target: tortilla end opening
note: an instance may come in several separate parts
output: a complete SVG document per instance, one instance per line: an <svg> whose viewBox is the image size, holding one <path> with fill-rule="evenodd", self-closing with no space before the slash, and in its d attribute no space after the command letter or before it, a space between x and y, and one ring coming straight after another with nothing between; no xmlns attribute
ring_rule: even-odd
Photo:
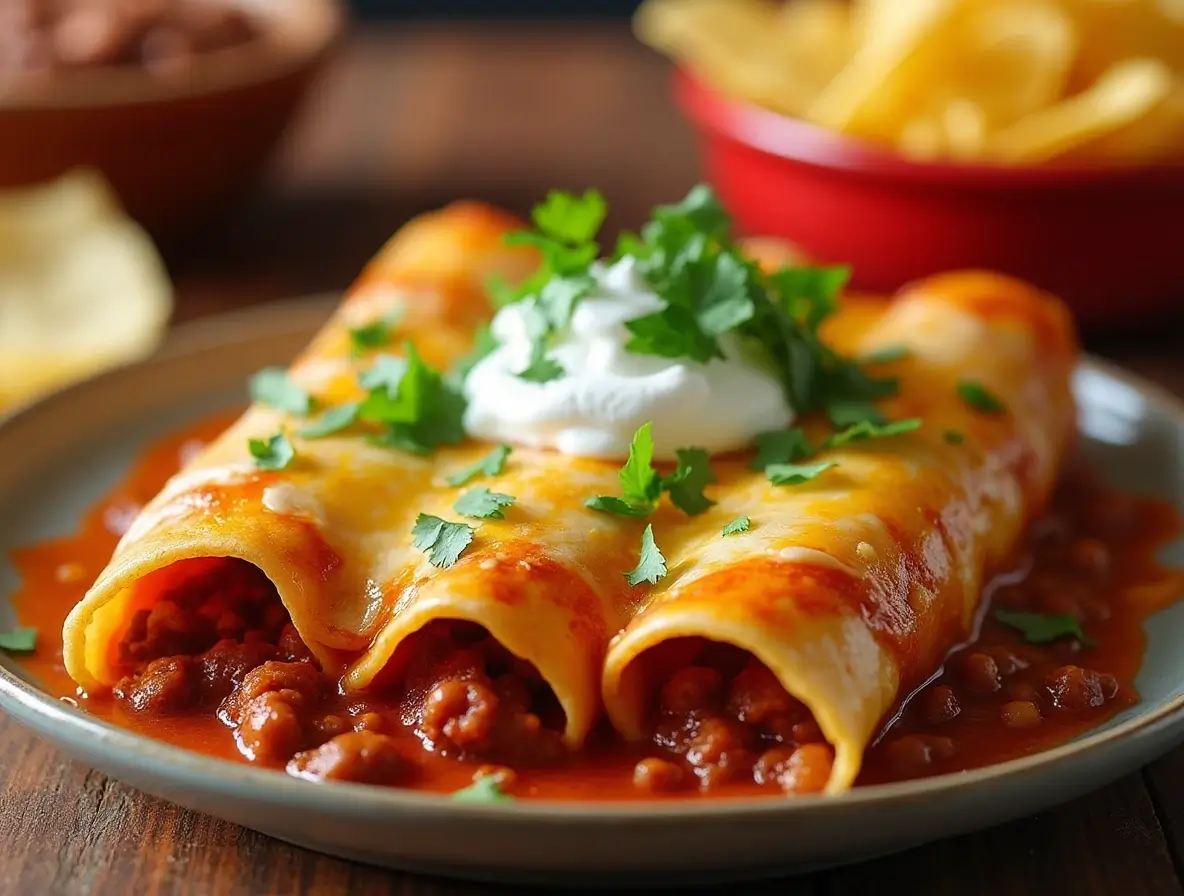
<svg viewBox="0 0 1184 896"><path fill-rule="evenodd" d="M84 624L85 673L102 688L109 688L154 658L177 655L198 655L222 639L249 640L266 631L274 642L281 630L292 622L275 582L256 564L235 556L179 558L134 579L93 611Z"/></svg>
<svg viewBox="0 0 1184 896"><path fill-rule="evenodd" d="M681 633L650 642L625 664L607 698L613 723L629 740L649 740L690 760L694 750L703 751L692 736L688 750L672 732L702 724L702 719L723 719L726 730L744 730L746 737L740 749L756 755L789 755L808 746L815 768L798 776L791 770L776 779L787 795L846 791L860 764L856 758L853 773L850 749L843 739L827 735L815 712L773 670L774 664L745 645L723 638ZM823 776L820 764L824 749L829 752Z"/></svg>
<svg viewBox="0 0 1184 896"><path fill-rule="evenodd" d="M478 747L472 751L483 758L504 759L507 752L526 757L526 761L553 757L552 742L561 743L563 753L573 748L569 708L536 665L480 621L461 617L434 617L426 620L397 643L389 658L364 686L366 692L399 695L404 723L417 730L429 749L437 746L422 732L430 727L427 721L431 707L455 698L463 686L468 706L479 712L481 703L493 702L501 716L489 738L499 743L486 749ZM513 744L514 725L521 732L523 743ZM535 750L527 741L534 739L544 745ZM453 753L462 754L466 751L453 742Z"/></svg>

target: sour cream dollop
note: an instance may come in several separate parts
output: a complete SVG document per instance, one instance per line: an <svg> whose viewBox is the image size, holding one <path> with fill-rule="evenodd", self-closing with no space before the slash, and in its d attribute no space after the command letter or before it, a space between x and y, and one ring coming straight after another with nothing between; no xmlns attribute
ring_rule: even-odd
<svg viewBox="0 0 1184 896"><path fill-rule="evenodd" d="M717 454L750 446L756 434L788 426L795 416L775 375L742 356L738 340L729 333L718 340L725 357L702 364L688 358L669 358L633 353L624 348L631 336L624 323L664 309L666 302L653 292L636 269L635 259L626 257L611 265L596 263L591 272L597 287L577 304L569 326L556 337L547 355L565 369L562 377L541 384L516 376L530 363L531 343L522 304L510 304L497 313L490 327L500 346L474 366L465 383L468 405L464 421L467 432L479 438L553 449L565 454L606 459L626 458L634 432L646 422L652 422L656 458L673 460L677 448L698 447Z"/></svg>

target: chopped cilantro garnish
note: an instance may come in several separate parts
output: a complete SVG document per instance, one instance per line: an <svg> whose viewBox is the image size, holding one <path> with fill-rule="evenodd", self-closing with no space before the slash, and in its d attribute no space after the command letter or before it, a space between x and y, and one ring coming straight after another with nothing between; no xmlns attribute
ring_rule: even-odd
<svg viewBox="0 0 1184 896"><path fill-rule="evenodd" d="M642 518L649 515L653 509L653 505L634 505L616 496L596 496L585 501L585 507L603 513L620 516Z"/></svg>
<svg viewBox="0 0 1184 896"><path fill-rule="evenodd" d="M409 437L398 431L388 429L382 433L366 435L366 441L370 444L383 448L400 450L409 453L424 457L431 456L433 448L413 438Z"/></svg>
<svg viewBox="0 0 1184 896"><path fill-rule="evenodd" d="M793 428L762 433L757 435L755 439L757 453L751 464L753 469L763 471L769 464L798 462L811 456L816 452L802 429L793 426Z"/></svg>
<svg viewBox="0 0 1184 896"><path fill-rule="evenodd" d="M516 499L509 495L490 491L487 487L480 486L473 489L461 495L453 505L454 510L463 516L478 519L504 519L504 509L514 504Z"/></svg>
<svg viewBox="0 0 1184 896"><path fill-rule="evenodd" d="M470 371L483 359L497 348L499 344L488 325L484 325L476 331L470 351L455 362L448 374L448 379L453 388L459 391Z"/></svg>
<svg viewBox="0 0 1184 896"><path fill-rule="evenodd" d="M671 305L660 311L628 321L624 324L632 335L624 348L635 353L671 358L686 357L702 363L723 357L716 340L700 328L694 316L688 309L675 305Z"/></svg>
<svg viewBox="0 0 1184 896"><path fill-rule="evenodd" d="M256 465L259 469L272 471L284 469L290 465L296 455L294 448L284 431L268 438L249 438L248 443L248 449Z"/></svg>
<svg viewBox="0 0 1184 896"><path fill-rule="evenodd" d="M850 273L847 267L795 266L766 273L732 241L730 218L708 186L698 185L680 202L657 207L639 234L622 234L614 259L632 257L638 274L666 306L624 323L630 334L626 349L636 353L708 363L725 357L725 345L753 356L776 373L794 409L802 414L823 410L838 429L866 420L886 422L873 403L897 392L895 379L871 377L856 360L842 356L821 342L820 327L835 310ZM568 326L574 306L595 286L590 268L599 251L594 240L606 214L603 198L593 190L580 196L554 191L532 213L536 231L510 234L509 242L536 246L544 259L538 270L520 287L491 283L495 303L521 302L532 351L519 376L542 384L565 375L561 366L547 354L554 335ZM881 363L902 356L899 349L884 349L866 363Z"/></svg>
<svg viewBox="0 0 1184 896"><path fill-rule="evenodd" d="M640 556L637 566L631 571L625 574L629 584L635 586L643 582L654 584L667 574L666 562L654 539L652 524L648 524L642 535Z"/></svg>
<svg viewBox="0 0 1184 896"><path fill-rule="evenodd" d="M352 352L356 355L361 355L368 351L388 346L393 336L393 331L397 325L401 316L398 312L394 312L383 318L377 319L357 327L349 328L349 335Z"/></svg>
<svg viewBox="0 0 1184 896"><path fill-rule="evenodd" d="M1033 643L1048 643L1063 637L1071 637L1077 639L1083 646L1090 647L1095 643L1085 635L1075 617L1068 613L1050 614L1013 610L1002 607L994 607L993 614L996 620L1020 632L1026 641Z"/></svg>
<svg viewBox="0 0 1184 896"><path fill-rule="evenodd" d="M965 440L964 436L961 432L954 430L946 430L943 434L943 438L946 443L953 445L961 445Z"/></svg>
<svg viewBox="0 0 1184 896"><path fill-rule="evenodd" d="M513 797L503 791L493 775L483 775L471 784L459 790L453 792L452 799L459 802L478 803L487 804L494 803L513 802Z"/></svg>
<svg viewBox="0 0 1184 896"><path fill-rule="evenodd" d="M427 553L429 562L439 568L447 568L455 564L460 556L473 540L474 529L467 524L447 521L438 517L421 513L417 517L412 530L412 542L414 547Z"/></svg>
<svg viewBox="0 0 1184 896"><path fill-rule="evenodd" d="M394 397L409 367L409 359L396 356L383 354L376 357L369 369L361 372L358 378L360 385L365 389L372 391L384 389Z"/></svg>
<svg viewBox="0 0 1184 896"><path fill-rule="evenodd" d="M580 196L558 190L549 191L545 201L532 210L532 219L539 230L550 239L563 242L570 245L578 245L594 241L604 221L607 211L607 205L602 195L596 189L590 189Z"/></svg>
<svg viewBox="0 0 1184 896"><path fill-rule="evenodd" d="M503 471L507 460L512 451L511 445L506 444L499 444L488 454L470 466L446 477L446 482L452 486L463 486L473 479L483 475L492 477L500 475Z"/></svg>
<svg viewBox="0 0 1184 896"><path fill-rule="evenodd" d="M1006 408L1002 400L978 382L964 379L959 382L957 388L958 396L969 406L974 409L985 413L996 414L1004 412Z"/></svg>
<svg viewBox="0 0 1184 896"><path fill-rule="evenodd" d="M859 360L863 365L888 364L910 357L910 349L904 345L889 345L875 350L860 357Z"/></svg>
<svg viewBox="0 0 1184 896"><path fill-rule="evenodd" d="M531 362L516 375L521 379L541 384L563 377L565 372L562 366L557 362L548 358L541 352L535 352L532 356Z"/></svg>
<svg viewBox="0 0 1184 896"><path fill-rule="evenodd" d="M850 443L890 437L914 431L920 427L922 422L919 418L911 418L881 424L868 420L856 423L833 435L827 440L826 447L838 447Z"/></svg>
<svg viewBox="0 0 1184 896"><path fill-rule="evenodd" d="M301 437L309 439L316 439L325 437L345 430L357 420L360 404L352 402L333 407L326 411L317 419L312 421L297 432Z"/></svg>
<svg viewBox="0 0 1184 896"><path fill-rule="evenodd" d="M703 495L703 488L717 480L710 468L708 452L695 448L676 449L677 468L670 476L662 477L653 466L654 446L651 423L646 423L635 432L630 448L628 459L618 474L623 497L597 496L587 500L584 506L597 511L627 517L645 517L654 510L663 492L669 492L672 503L690 516L701 513L715 503Z"/></svg>
<svg viewBox="0 0 1184 896"><path fill-rule="evenodd" d="M623 498L599 496L587 500L584 505L591 509L616 515L642 517L651 513L662 493L662 480L652 464L654 449L651 423L646 423L636 431L631 442L628 458L618 474Z"/></svg>
<svg viewBox="0 0 1184 896"><path fill-rule="evenodd" d="M876 405L867 401L844 401L832 404L826 410L828 420L835 428L840 430L863 423L880 424L886 422L886 418Z"/></svg>
<svg viewBox="0 0 1184 896"><path fill-rule="evenodd" d="M797 464L789 463L768 465L765 469L766 476L773 485L796 485L810 481L829 469L837 466L836 462L822 462L814 464Z"/></svg>
<svg viewBox="0 0 1184 896"><path fill-rule="evenodd" d="M654 447L651 423L646 423L636 431L632 440L627 461L619 472L618 476L624 498L631 503L639 505L651 504L657 501L661 493L661 478L652 465Z"/></svg>
<svg viewBox="0 0 1184 896"><path fill-rule="evenodd" d="M702 362L724 356L717 338L732 332L763 353L775 368L795 409L800 413L828 409L840 403L871 402L895 392L896 382L869 377L855 361L840 356L821 342L818 329L837 307L837 297L850 275L847 267L787 267L767 275L730 240L731 221L709 188L699 185L679 204L658 207L639 235L624 235L618 245L617 257L633 256L650 287L667 303L667 308L626 324L634 337L627 346L631 351L666 356L683 355ZM847 425L857 419L848 419L837 425Z"/></svg>
<svg viewBox="0 0 1184 896"><path fill-rule="evenodd" d="M796 484L807 481L835 464L831 463L807 464L798 463L816 455L820 450L842 446L849 443L889 437L913 431L921 426L919 417L896 421L887 421L877 413L879 420L862 419L851 423L832 435L818 448L810 443L803 430L797 427L759 434L755 440L757 452L751 463L752 469L764 471L774 485Z"/></svg>
<svg viewBox="0 0 1184 896"><path fill-rule="evenodd" d="M0 649L9 652L30 652L35 651L38 633L38 629L31 627L19 627L7 632L0 632Z"/></svg>
<svg viewBox="0 0 1184 896"><path fill-rule="evenodd" d="M750 530L750 518L746 516L742 516L735 519L725 525L722 530L722 536L729 536L746 532Z"/></svg>
<svg viewBox="0 0 1184 896"><path fill-rule="evenodd" d="M709 455L707 451L697 448L676 449L677 467L674 473L662 481L663 486L668 493L673 504L689 516L699 515L716 503L703 495L703 489L708 485L717 481L711 468Z"/></svg>
<svg viewBox="0 0 1184 896"><path fill-rule="evenodd" d="M260 370L250 378L249 391L252 400L298 416L305 416L311 412L314 402L309 393L292 380L287 371L277 366Z"/></svg>
<svg viewBox="0 0 1184 896"><path fill-rule="evenodd" d="M542 263L537 271L516 289L496 280L488 285L494 301L499 306L518 301L530 302L525 310L532 350L530 363L517 375L535 382L546 382L564 375L561 366L545 356L554 334L567 326L577 302L592 289L594 282L589 275L590 266L599 255L599 247L595 240L606 213L605 199L598 191L591 189L580 196L555 189L531 212L536 231L508 233L506 240L510 245L533 245L542 255Z"/></svg>
<svg viewBox="0 0 1184 896"><path fill-rule="evenodd" d="M360 383L369 393L358 408L358 419L381 424L386 429L374 442L419 453L429 453L441 444L457 444L464 439L462 420L465 408L464 397L420 358L413 345L408 344L406 359L382 354L377 357L372 367L360 376Z"/></svg>

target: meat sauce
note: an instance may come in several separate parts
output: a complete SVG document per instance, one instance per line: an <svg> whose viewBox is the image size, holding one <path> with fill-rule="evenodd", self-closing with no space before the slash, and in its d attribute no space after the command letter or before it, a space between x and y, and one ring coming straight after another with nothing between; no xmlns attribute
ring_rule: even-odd
<svg viewBox="0 0 1184 896"><path fill-rule="evenodd" d="M163 441L150 449L121 485L89 513L77 535L15 552L25 585L14 601L23 624L39 628L39 644L22 662L52 693L124 728L202 753L279 769L308 780L346 780L450 793L488 775L513 796L549 799L641 799L818 792L829 777L833 754L806 707L788 695L764 666L737 648L693 639L668 642L646 659L661 670L646 744L626 744L603 725L577 755L564 749L564 712L538 672L471 623L436 622L419 632L397 676L382 676L370 693L346 696L316 665L267 579L249 564L230 560L167 594L131 619L118 651L128 674L107 695L80 695L63 668L60 629L65 616L101 570L133 516L202 444L222 431L230 420L217 418ZM974 637L951 651L943 668L897 708L866 756L859 784L880 783L978 767L1047 749L1095 726L1138 700L1133 684L1144 650L1143 620L1179 596L1181 577L1158 566L1154 553L1178 531L1177 513L1164 502L1110 491L1080 472L1068 473L1046 515L1033 525L1010 570L992 580ZM1056 614L1063 624L1079 624L1089 644L1071 635L1031 644L1007 612Z"/></svg>

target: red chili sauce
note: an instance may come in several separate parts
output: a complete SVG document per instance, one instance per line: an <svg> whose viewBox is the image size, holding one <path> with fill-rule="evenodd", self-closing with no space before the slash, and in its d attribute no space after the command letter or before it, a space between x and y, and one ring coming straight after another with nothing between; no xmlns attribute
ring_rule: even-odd
<svg viewBox="0 0 1184 896"><path fill-rule="evenodd" d="M229 560L211 575L195 578L134 619L120 649L133 672L106 695L81 696L62 665L61 627L65 617L100 572L135 513L202 444L222 431L230 421L216 418L166 439L149 449L120 485L87 514L77 535L14 552L25 585L13 600L23 624L39 628L39 643L23 663L51 693L125 729L214 756L271 767L311 780L341 779L440 792L453 792L488 774L512 796L548 799L643 799L817 792L827 780L834 754L805 707L786 693L764 666L737 648L706 642L677 641L678 668L660 688L648 743L626 744L603 724L578 754L568 754L561 741L562 711L533 666L513 656L473 623L436 622L422 633L422 648L397 689L345 697L334 677L320 671L294 629L270 582L249 564ZM858 784L893 781L978 767L1048 749L1098 725L1138 699L1133 685L1145 647L1143 621L1180 595L1181 576L1159 566L1154 555L1180 529L1176 511L1162 501L1111 491L1079 471L1066 474L1048 513L1032 527L1009 572L991 582L979 629L969 643L954 648L940 673L906 700L867 753ZM1035 644L995 616L999 609L1065 615L1080 625L1091 645L1070 636Z"/></svg>

